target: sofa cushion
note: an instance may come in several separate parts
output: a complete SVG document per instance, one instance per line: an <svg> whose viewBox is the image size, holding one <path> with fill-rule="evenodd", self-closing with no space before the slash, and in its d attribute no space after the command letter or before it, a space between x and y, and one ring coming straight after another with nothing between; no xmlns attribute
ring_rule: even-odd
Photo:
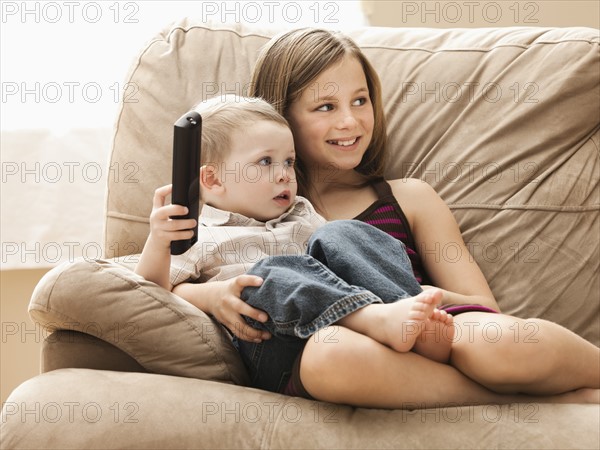
<svg viewBox="0 0 600 450"><path fill-rule="evenodd" d="M144 368L150 372L246 385L248 378L245 368L227 333L215 322L204 313L186 301L153 283L147 281L129 269L113 261L80 259L72 263L65 263L48 272L34 290L29 307L30 317L51 331L59 329L74 330L95 336L119 348L132 357Z"/></svg>
<svg viewBox="0 0 600 450"><path fill-rule="evenodd" d="M440 449L444 448L491 449L598 449L600 442L600 409L595 405L520 403L505 405L452 406L419 410L420 404L406 404L407 409L385 410L358 408L313 401L249 388L206 381L161 375L75 369L61 369L32 378L14 390L4 404L1 424L2 448L11 449L67 448L72 449L300 449Z"/></svg>

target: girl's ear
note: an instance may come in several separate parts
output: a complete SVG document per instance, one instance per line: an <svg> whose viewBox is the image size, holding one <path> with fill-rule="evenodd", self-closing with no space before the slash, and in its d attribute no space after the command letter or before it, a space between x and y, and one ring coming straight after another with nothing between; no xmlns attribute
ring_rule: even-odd
<svg viewBox="0 0 600 450"><path fill-rule="evenodd" d="M213 163L211 163L202 166L200 170L200 180L201 192L203 191L207 193L209 192L215 194L220 193L224 188L218 174L217 165Z"/></svg>

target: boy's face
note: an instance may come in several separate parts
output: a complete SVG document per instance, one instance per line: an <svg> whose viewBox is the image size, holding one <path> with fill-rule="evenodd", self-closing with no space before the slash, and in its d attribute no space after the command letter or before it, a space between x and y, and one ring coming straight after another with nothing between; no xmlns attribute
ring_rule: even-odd
<svg viewBox="0 0 600 450"><path fill-rule="evenodd" d="M258 121L250 129L233 131L231 138L231 146L229 154L217 169L223 189L216 207L241 214L261 221L265 221L278 217L288 209L294 201L297 191L297 187L294 169L295 153L293 137L288 127L271 121Z"/></svg>

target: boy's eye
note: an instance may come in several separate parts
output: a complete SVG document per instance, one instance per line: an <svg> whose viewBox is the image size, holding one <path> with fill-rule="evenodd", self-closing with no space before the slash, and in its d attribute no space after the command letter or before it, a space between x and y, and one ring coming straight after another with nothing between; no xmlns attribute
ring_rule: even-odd
<svg viewBox="0 0 600 450"><path fill-rule="evenodd" d="M263 166L267 166L271 164L271 158L269 157L264 157L258 161L258 164Z"/></svg>
<svg viewBox="0 0 600 450"><path fill-rule="evenodd" d="M317 111L324 111L322 112L330 111L333 109L333 105L331 104L325 104L317 108Z"/></svg>

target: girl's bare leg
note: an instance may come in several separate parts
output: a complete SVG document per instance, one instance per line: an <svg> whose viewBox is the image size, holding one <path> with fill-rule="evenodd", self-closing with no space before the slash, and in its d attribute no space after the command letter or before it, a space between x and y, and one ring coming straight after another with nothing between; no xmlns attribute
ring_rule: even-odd
<svg viewBox="0 0 600 450"><path fill-rule="evenodd" d="M569 330L557 324L539 319L521 319L505 315L470 312L455 317L455 339L453 344L450 363L464 374L495 392L543 395L557 394L581 388L600 388L600 349Z"/></svg>
<svg viewBox="0 0 600 450"><path fill-rule="evenodd" d="M485 388L467 377L450 365L434 362L413 352L399 353L364 335L340 326L332 326L319 331L309 339L303 353L300 366L300 377L305 388L314 397L319 400L364 407L400 409L409 409L479 404L525 402L581 403L598 402L593 395L598 393L581 391L560 395L543 397L499 394Z"/></svg>
<svg viewBox="0 0 600 450"><path fill-rule="evenodd" d="M449 360L452 348L452 344L454 339L454 319L452 315L446 313L445 311L436 309L429 320L425 324L424 329L417 339L412 351L433 361L447 363Z"/></svg>

